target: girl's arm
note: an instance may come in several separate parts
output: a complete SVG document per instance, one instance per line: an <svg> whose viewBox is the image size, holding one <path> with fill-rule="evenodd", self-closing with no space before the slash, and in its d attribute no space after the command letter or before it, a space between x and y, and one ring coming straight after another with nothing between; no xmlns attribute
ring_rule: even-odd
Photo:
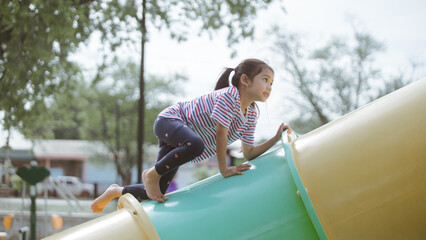
<svg viewBox="0 0 426 240"><path fill-rule="evenodd" d="M251 167L250 166L249 164L241 164L237 166L232 166L228 168L226 165L226 155L227 141L228 129L220 124L218 123L217 122L216 131L216 147L218 163L220 172L224 177L228 177L234 175L241 175L245 173L241 172L247 170Z"/></svg>
<svg viewBox="0 0 426 240"><path fill-rule="evenodd" d="M291 134L291 127L282 123L279 128L275 136L268 140L262 144L256 146L252 146L242 143L242 147L243 153L244 158L251 160L259 156L265 152L269 149L279 140L280 140L281 135L284 130L289 129L289 134Z"/></svg>

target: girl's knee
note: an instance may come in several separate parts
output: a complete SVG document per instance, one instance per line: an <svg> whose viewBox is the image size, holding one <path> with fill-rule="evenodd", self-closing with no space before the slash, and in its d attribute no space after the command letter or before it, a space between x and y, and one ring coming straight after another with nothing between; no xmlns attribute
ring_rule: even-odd
<svg viewBox="0 0 426 240"><path fill-rule="evenodd" d="M204 151L205 147L204 143L201 138L193 138L192 140L187 142L187 146L192 153L194 154L194 158L200 156Z"/></svg>

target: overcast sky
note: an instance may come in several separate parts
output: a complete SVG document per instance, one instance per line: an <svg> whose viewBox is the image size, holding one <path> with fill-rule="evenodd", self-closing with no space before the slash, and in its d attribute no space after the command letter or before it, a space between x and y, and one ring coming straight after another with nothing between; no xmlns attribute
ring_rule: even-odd
<svg viewBox="0 0 426 240"><path fill-rule="evenodd" d="M324 41L333 35L345 36L349 37L353 31L349 19L353 19L358 29L369 33L378 40L385 44L386 50L377 57L377 63L385 74L391 74L408 68L410 58L426 64L426 33L425 29L426 17L426 0L347 0L343 1L335 0L300 0L298 1L283 1L260 13L256 21L256 37L254 41L244 41L234 47L239 51L235 58L230 58L232 50L228 48L224 32L213 35L212 40L205 34L201 36L194 34L187 42L179 43L169 38L167 32L151 32L149 37L150 41L147 45L146 67L149 74L164 75L172 74L176 72L183 73L189 77L189 81L185 87L186 91L185 99L191 99L212 90L216 80L223 67L234 67L242 60L246 58L257 58L267 61L275 70L275 83L271 97L266 104L260 104L261 112L256 137L272 137L281 121L287 121L291 117L282 104L282 99L285 95L286 84L282 82L283 73L280 67L280 56L274 55L270 48L270 38L267 31L272 25L277 24L292 32L300 33L306 38L311 40L313 45L317 41ZM81 48L72 58L82 64L89 72L102 62L97 48L99 42L94 38L89 45ZM22 137L15 133L12 136L12 148L28 147L22 141ZM129 58L139 62L139 49L122 53ZM417 76L426 76L426 68L424 64L418 71ZM5 135L1 133L0 146L4 145ZM284 6L287 13L283 12L280 6Z"/></svg>

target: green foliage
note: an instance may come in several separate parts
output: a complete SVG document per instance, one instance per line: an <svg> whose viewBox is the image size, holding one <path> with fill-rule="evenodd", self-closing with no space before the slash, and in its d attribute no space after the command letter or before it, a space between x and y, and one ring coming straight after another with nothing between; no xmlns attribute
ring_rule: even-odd
<svg viewBox="0 0 426 240"><path fill-rule="evenodd" d="M62 92L55 94L46 106L44 114L32 119L33 123L20 131L28 138L61 139L69 139L68 136L73 136L73 139L105 140L112 141L115 136L116 118L119 114L121 136L127 136L126 141L136 141L137 115L139 92L138 86L139 80L138 66L132 62L120 63L119 59L115 59L99 71L94 81L90 84L86 84L81 75L74 73L74 77L79 76L74 86ZM186 77L178 74L167 77L149 76L146 85L146 116L145 123L147 131L146 140L150 143L156 143L157 139L151 130L156 117L160 111L174 102L173 98L183 93L181 86L182 82L186 81ZM65 72L63 77L67 78Z"/></svg>
<svg viewBox="0 0 426 240"><path fill-rule="evenodd" d="M46 105L51 95L64 90L72 84L71 80L61 78L60 71L68 71L66 67L72 67L67 59L68 54L74 50L80 43L86 40L93 30L92 24L89 18L90 5L81 3L77 1L56 1L52 0L42 1L33 1L14 0L1 2L0 11L0 93L0 108L5 114L1 123L7 131L12 127L24 128L25 124L31 124L35 117L46 110Z"/></svg>
<svg viewBox="0 0 426 240"><path fill-rule="evenodd" d="M23 118L24 125L17 127L24 136L30 139L51 139L55 138L64 139L81 139L77 129L81 126L83 121L81 112L87 104L87 100L81 96L82 91L84 93L86 87L82 75L78 66L70 62L69 65L56 72L58 76L69 84L67 87L58 89L50 97L45 99L42 114L31 115L24 119ZM64 130L68 128L68 132Z"/></svg>
<svg viewBox="0 0 426 240"><path fill-rule="evenodd" d="M254 30L253 20L259 10L265 9L273 0L256 0L250 1L228 0L224 1L212 0L207 1L203 0L163 0L161 1L149 0L146 2L147 28L160 30L164 28L168 29L171 37L179 41L183 41L187 40L189 33L194 31L194 23L199 26L199 33L206 32L211 36L216 31L220 29L227 29L228 35L228 43L231 45L239 41L241 36L244 38L253 36ZM102 33L102 39L110 44L111 49L114 51L119 46L126 42L132 42L136 39L130 35L137 31L141 35L140 23L142 23L142 0L128 1L111 0L98 3L97 8L102 14L96 18L97 27Z"/></svg>
<svg viewBox="0 0 426 240"><path fill-rule="evenodd" d="M10 181L13 189L14 189L19 192L18 193L22 194L24 181L23 180L23 179L16 174L14 174L10 176ZM27 186L26 193L29 193L29 186Z"/></svg>

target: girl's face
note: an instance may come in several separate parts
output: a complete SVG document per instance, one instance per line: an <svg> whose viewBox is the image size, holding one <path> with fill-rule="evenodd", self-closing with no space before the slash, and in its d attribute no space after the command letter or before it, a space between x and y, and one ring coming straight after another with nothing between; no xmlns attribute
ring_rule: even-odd
<svg viewBox="0 0 426 240"><path fill-rule="evenodd" d="M264 67L261 72L257 75L250 81L247 89L253 101L259 101L264 102L268 99L270 95L272 90L273 80L274 75L272 71L268 68Z"/></svg>

